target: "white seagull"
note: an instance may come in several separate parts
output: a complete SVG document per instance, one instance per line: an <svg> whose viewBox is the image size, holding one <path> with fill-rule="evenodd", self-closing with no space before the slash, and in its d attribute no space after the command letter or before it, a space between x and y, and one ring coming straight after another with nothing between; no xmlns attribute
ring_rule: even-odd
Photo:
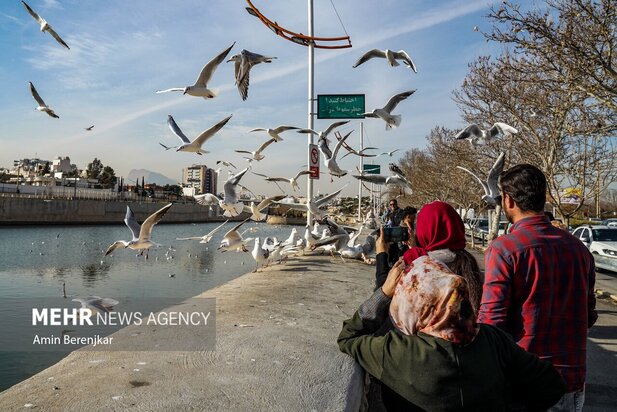
<svg viewBox="0 0 617 412"><path fill-rule="evenodd" d="M114 309L112 308L120 303L117 300L109 298L102 298L98 296L90 296L83 298L78 298L72 299L72 301L81 303L81 308L89 309L93 312L109 313Z"/></svg>
<svg viewBox="0 0 617 412"><path fill-rule="evenodd" d="M206 206L210 206L219 204L220 200L216 195L209 193L204 193L206 194L194 195L193 197L196 201L198 204Z"/></svg>
<svg viewBox="0 0 617 412"><path fill-rule="evenodd" d="M386 105L382 108L376 108L371 112L363 113L365 117L379 118L383 119L386 123L386 130L399 126L401 122L401 115L392 115L391 113L396 107L399 103L407 98L417 90L411 90L405 92L394 95L389 99Z"/></svg>
<svg viewBox="0 0 617 412"><path fill-rule="evenodd" d="M146 250L146 260L147 258L147 251L153 246L161 246L150 239L153 227L160 221L172 205L171 202L151 215L143 222L141 226L137 222L133 213L128 205L124 221L128 228L130 229L133 236L131 241L119 240L110 245L105 253L105 257L118 248L129 248L133 250L141 250L142 255Z"/></svg>
<svg viewBox="0 0 617 412"><path fill-rule="evenodd" d="M405 66L411 69L414 73L418 73L416 67L414 63L408 54L403 50L399 50L398 52L387 49L385 50L374 49L367 52L362 56L359 59L352 67L355 68L367 61L373 58L386 58L391 67L399 66L398 60L402 60Z"/></svg>
<svg viewBox="0 0 617 412"><path fill-rule="evenodd" d="M197 97L202 97L205 99L210 99L216 97L215 91L208 89L207 83L208 83L219 64L223 62L232 48L235 44L235 41L233 44L211 60L203 67L197 79L193 85L182 87L172 88L164 90L159 90L155 93L162 93L176 91L180 91L186 94Z"/></svg>
<svg viewBox="0 0 617 412"><path fill-rule="evenodd" d="M392 157L395 152L402 150L397 148L397 149L391 151L383 152L377 156L379 156L386 155L390 157Z"/></svg>
<svg viewBox="0 0 617 412"><path fill-rule="evenodd" d="M245 219L226 233L220 243L220 245L217 250L226 251L239 251L248 252L245 245L253 239L251 238L243 239L241 234L237 230L249 219Z"/></svg>
<svg viewBox="0 0 617 412"><path fill-rule="evenodd" d="M505 153L501 152L490 170L486 181L484 181L471 171L461 166L455 166L458 168L470 174L482 185L484 192L482 199L488 206L495 207L497 204L496 198L501 195L498 185L498 179L504 167L505 159Z"/></svg>
<svg viewBox="0 0 617 412"><path fill-rule="evenodd" d="M286 197L286 195L278 195L276 196L268 197L256 205L255 206L255 202L251 202L250 206L243 206L243 211L251 214L250 219L254 221L261 221L265 220L266 216L260 213L267 208L273 203L282 199Z"/></svg>
<svg viewBox="0 0 617 412"><path fill-rule="evenodd" d="M299 186L297 180L300 176L306 175L311 173L310 171L306 170L301 170L294 176L290 178L280 177L265 177L266 182L267 181L274 182L285 182L289 183L294 191L299 190Z"/></svg>
<svg viewBox="0 0 617 412"><path fill-rule="evenodd" d="M50 116L54 118L59 118L59 116L55 114L55 112L47 105L45 103L38 93L32 82L29 82L30 90L33 97L38 104L38 107L36 107L36 110L47 113Z"/></svg>
<svg viewBox="0 0 617 412"><path fill-rule="evenodd" d="M277 142L282 141L283 141L283 139L280 135L282 132L290 130L295 130L299 129L298 127L282 125L272 129L270 128L256 128L249 131L249 132L264 131Z"/></svg>
<svg viewBox="0 0 617 412"><path fill-rule="evenodd" d="M325 164L329 172L332 176L341 177L346 175L347 171L340 168L336 160L338 153L349 135L345 135L342 139L338 141L335 147L334 152L331 152L328 146L325 138L320 138L318 142L318 147L323 156Z"/></svg>
<svg viewBox="0 0 617 412"><path fill-rule="evenodd" d="M160 144L166 151L177 148L179 146L167 146L159 142L159 146Z"/></svg>
<svg viewBox="0 0 617 412"><path fill-rule="evenodd" d="M229 167L233 167L234 169L238 169L237 168L233 163L222 160L217 160L216 163L217 165L221 164L229 168Z"/></svg>
<svg viewBox="0 0 617 412"><path fill-rule="evenodd" d="M234 61L235 63L234 67L235 73L235 83L237 86L242 99L242 100L246 100L248 96L249 81L249 73L251 68L255 65L261 63L271 63L272 59L276 59L276 57L269 57L254 53L243 49L240 53L233 56L226 62Z"/></svg>
<svg viewBox="0 0 617 412"><path fill-rule="evenodd" d="M354 175L355 178L362 181L368 182L379 185L392 185L398 187L403 191L406 189L412 190L411 184L405 176L401 169L396 166L395 164L391 163L389 167L392 173L393 174L388 176L382 175L374 175L370 174L362 175Z"/></svg>
<svg viewBox="0 0 617 412"><path fill-rule="evenodd" d="M40 27L40 31L43 32L47 31L57 42L68 49L71 49L66 43L53 29L46 20L41 17L26 3L22 0L22 2L29 14L39 23Z"/></svg>
<svg viewBox="0 0 617 412"><path fill-rule="evenodd" d="M227 220L218 226L207 234L200 237L177 238L175 239L177 240L200 240L200 243L207 243L211 240L215 233L219 231L224 225L228 223L229 220Z"/></svg>
<svg viewBox="0 0 617 412"><path fill-rule="evenodd" d="M191 142L178 126L171 115L169 115L167 124L172 132L184 143L178 147L176 151L192 152L201 155L209 152L202 149L202 145L210 138L216 134L231 119L232 115L224 119L215 125L204 131Z"/></svg>
<svg viewBox="0 0 617 412"><path fill-rule="evenodd" d="M345 186L342 188L326 196L319 198L314 198L310 199L307 203L297 203L277 202L292 209L297 210L306 211L310 211L313 216L317 219L322 219L325 215L326 211L320 209L325 206L328 202L332 200L341 193Z"/></svg>
<svg viewBox="0 0 617 412"><path fill-rule="evenodd" d="M318 132L312 129L301 129L296 132L306 134L310 133L316 135L320 138L321 138L325 139L329 144L330 140L327 137L334 129L345 124L349 123L349 120L345 121L332 122L331 126L330 124L326 130L319 132Z"/></svg>
<svg viewBox="0 0 617 412"><path fill-rule="evenodd" d="M512 134L517 134L518 130L504 123L496 122L490 129L486 130L481 129L478 125L474 124L469 125L454 136L455 141L456 140L468 139L473 147L475 147L486 144L492 140L502 136L506 137Z"/></svg>
<svg viewBox="0 0 617 412"><path fill-rule="evenodd" d="M250 158L246 157L247 159L252 160L258 161L262 160L265 156L261 154L268 146L277 141L273 138L272 138L263 143L256 151L236 150L235 151L235 152L240 153L250 154L251 156Z"/></svg>
<svg viewBox="0 0 617 412"><path fill-rule="evenodd" d="M239 185L240 180L248 170L247 167L235 175L232 175L224 184L224 198L218 203L224 211L223 215L226 217L233 217L239 215L243 210L243 203L238 201L238 194L236 190Z"/></svg>
<svg viewBox="0 0 617 412"><path fill-rule="evenodd" d="M255 270L252 272L257 272L257 270L267 264L269 255L269 250L263 249L260 244L260 240L259 237L256 237L254 247L251 254L256 263Z"/></svg>

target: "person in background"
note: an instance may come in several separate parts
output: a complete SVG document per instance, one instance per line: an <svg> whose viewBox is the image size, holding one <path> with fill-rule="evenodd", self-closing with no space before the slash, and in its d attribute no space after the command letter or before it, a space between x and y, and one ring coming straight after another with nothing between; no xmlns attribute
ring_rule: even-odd
<svg viewBox="0 0 617 412"><path fill-rule="evenodd" d="M354 358L366 372L382 382L382 390L389 389L398 399L383 399L387 410L505 411L508 401L507 385L514 385L524 390L524 403L533 410L542 410L554 404L565 393L565 383L553 366L520 348L503 332L496 327L476 324L476 313L470 294L471 288L477 289L471 294L480 295L481 283L470 285L463 276L458 276L451 269L465 243L463 224L455 210L440 201L423 206L419 214L416 234L418 245L409 249L390 271L384 283L358 310L352 318L344 322L338 341L340 350ZM374 335L390 315L396 329L381 336Z"/></svg>
<svg viewBox="0 0 617 412"><path fill-rule="evenodd" d="M399 226L407 227L409 240L405 242L385 242L382 229L376 243L376 280L375 289L382 286L391 267L408 248L414 246L415 240L415 225L417 212L417 208L409 206L402 209L402 218Z"/></svg>
<svg viewBox="0 0 617 412"><path fill-rule="evenodd" d="M386 209L385 213L381 217L382 222L385 227L394 227L399 226L403 218L402 211L398 206L397 200L393 198L390 200L388 209Z"/></svg>
<svg viewBox="0 0 617 412"><path fill-rule="evenodd" d="M564 230L568 230L567 229L565 225L561 220L555 218L552 212L548 211L544 211L545 214L553 226Z"/></svg>
<svg viewBox="0 0 617 412"><path fill-rule="evenodd" d="M544 212L546 196L546 177L537 167L521 163L501 173L500 180L502 209L506 217L513 225L511 232L492 241L485 254L485 280L478 322L496 326L509 333L520 347L552 363L561 374L567 385L567 391L552 411L581 411L584 401L584 389L586 373L586 351L587 331L597 320L594 290L595 270L593 257L584 245L568 232L552 226Z"/></svg>

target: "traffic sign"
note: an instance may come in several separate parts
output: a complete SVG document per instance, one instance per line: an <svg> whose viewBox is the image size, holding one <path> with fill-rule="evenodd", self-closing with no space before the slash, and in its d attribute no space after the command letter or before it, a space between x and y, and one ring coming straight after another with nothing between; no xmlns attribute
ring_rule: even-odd
<svg viewBox="0 0 617 412"><path fill-rule="evenodd" d="M363 172L367 174L380 174L380 165L366 164L364 164L363 167Z"/></svg>
<svg viewBox="0 0 617 412"><path fill-rule="evenodd" d="M319 151L317 145L313 144L309 144L309 149L310 157L309 161L310 179L319 179L320 170L319 169Z"/></svg>
<svg viewBox="0 0 617 412"><path fill-rule="evenodd" d="M320 119L351 119L364 118L365 106L365 94L338 94L336 95L318 95L317 104L317 117Z"/></svg>

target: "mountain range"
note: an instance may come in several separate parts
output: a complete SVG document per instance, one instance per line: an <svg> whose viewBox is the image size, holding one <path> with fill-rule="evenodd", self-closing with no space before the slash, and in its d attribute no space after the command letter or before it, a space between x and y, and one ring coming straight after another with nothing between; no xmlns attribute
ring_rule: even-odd
<svg viewBox="0 0 617 412"><path fill-rule="evenodd" d="M132 169L129 173L127 179L127 184L131 184L130 180L137 181L141 184L141 180L143 176L145 184L151 183L155 183L158 185L163 186L168 184L171 185L176 185L179 183L175 180L167 177L159 173L158 173L144 169Z"/></svg>

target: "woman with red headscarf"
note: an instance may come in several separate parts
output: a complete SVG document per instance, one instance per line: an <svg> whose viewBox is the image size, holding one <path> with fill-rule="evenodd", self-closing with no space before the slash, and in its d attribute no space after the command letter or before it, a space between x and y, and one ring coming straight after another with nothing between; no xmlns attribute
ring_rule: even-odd
<svg viewBox="0 0 617 412"><path fill-rule="evenodd" d="M523 393L529 410L543 410L553 405L565 393L565 385L562 378L552 365L521 349L504 333L496 327L476 324L477 310L469 293L474 286L455 269L469 270L473 257L464 251L465 239L463 223L452 207L442 202L434 202L423 207L419 212L416 228L416 246L409 249L390 271L384 284L361 306L352 319L345 321L338 339L340 349L354 358L367 372L403 398L397 405L387 406L389 410L485 410L498 411L507 410L508 384ZM389 317L396 328L381 336L373 335Z"/></svg>

